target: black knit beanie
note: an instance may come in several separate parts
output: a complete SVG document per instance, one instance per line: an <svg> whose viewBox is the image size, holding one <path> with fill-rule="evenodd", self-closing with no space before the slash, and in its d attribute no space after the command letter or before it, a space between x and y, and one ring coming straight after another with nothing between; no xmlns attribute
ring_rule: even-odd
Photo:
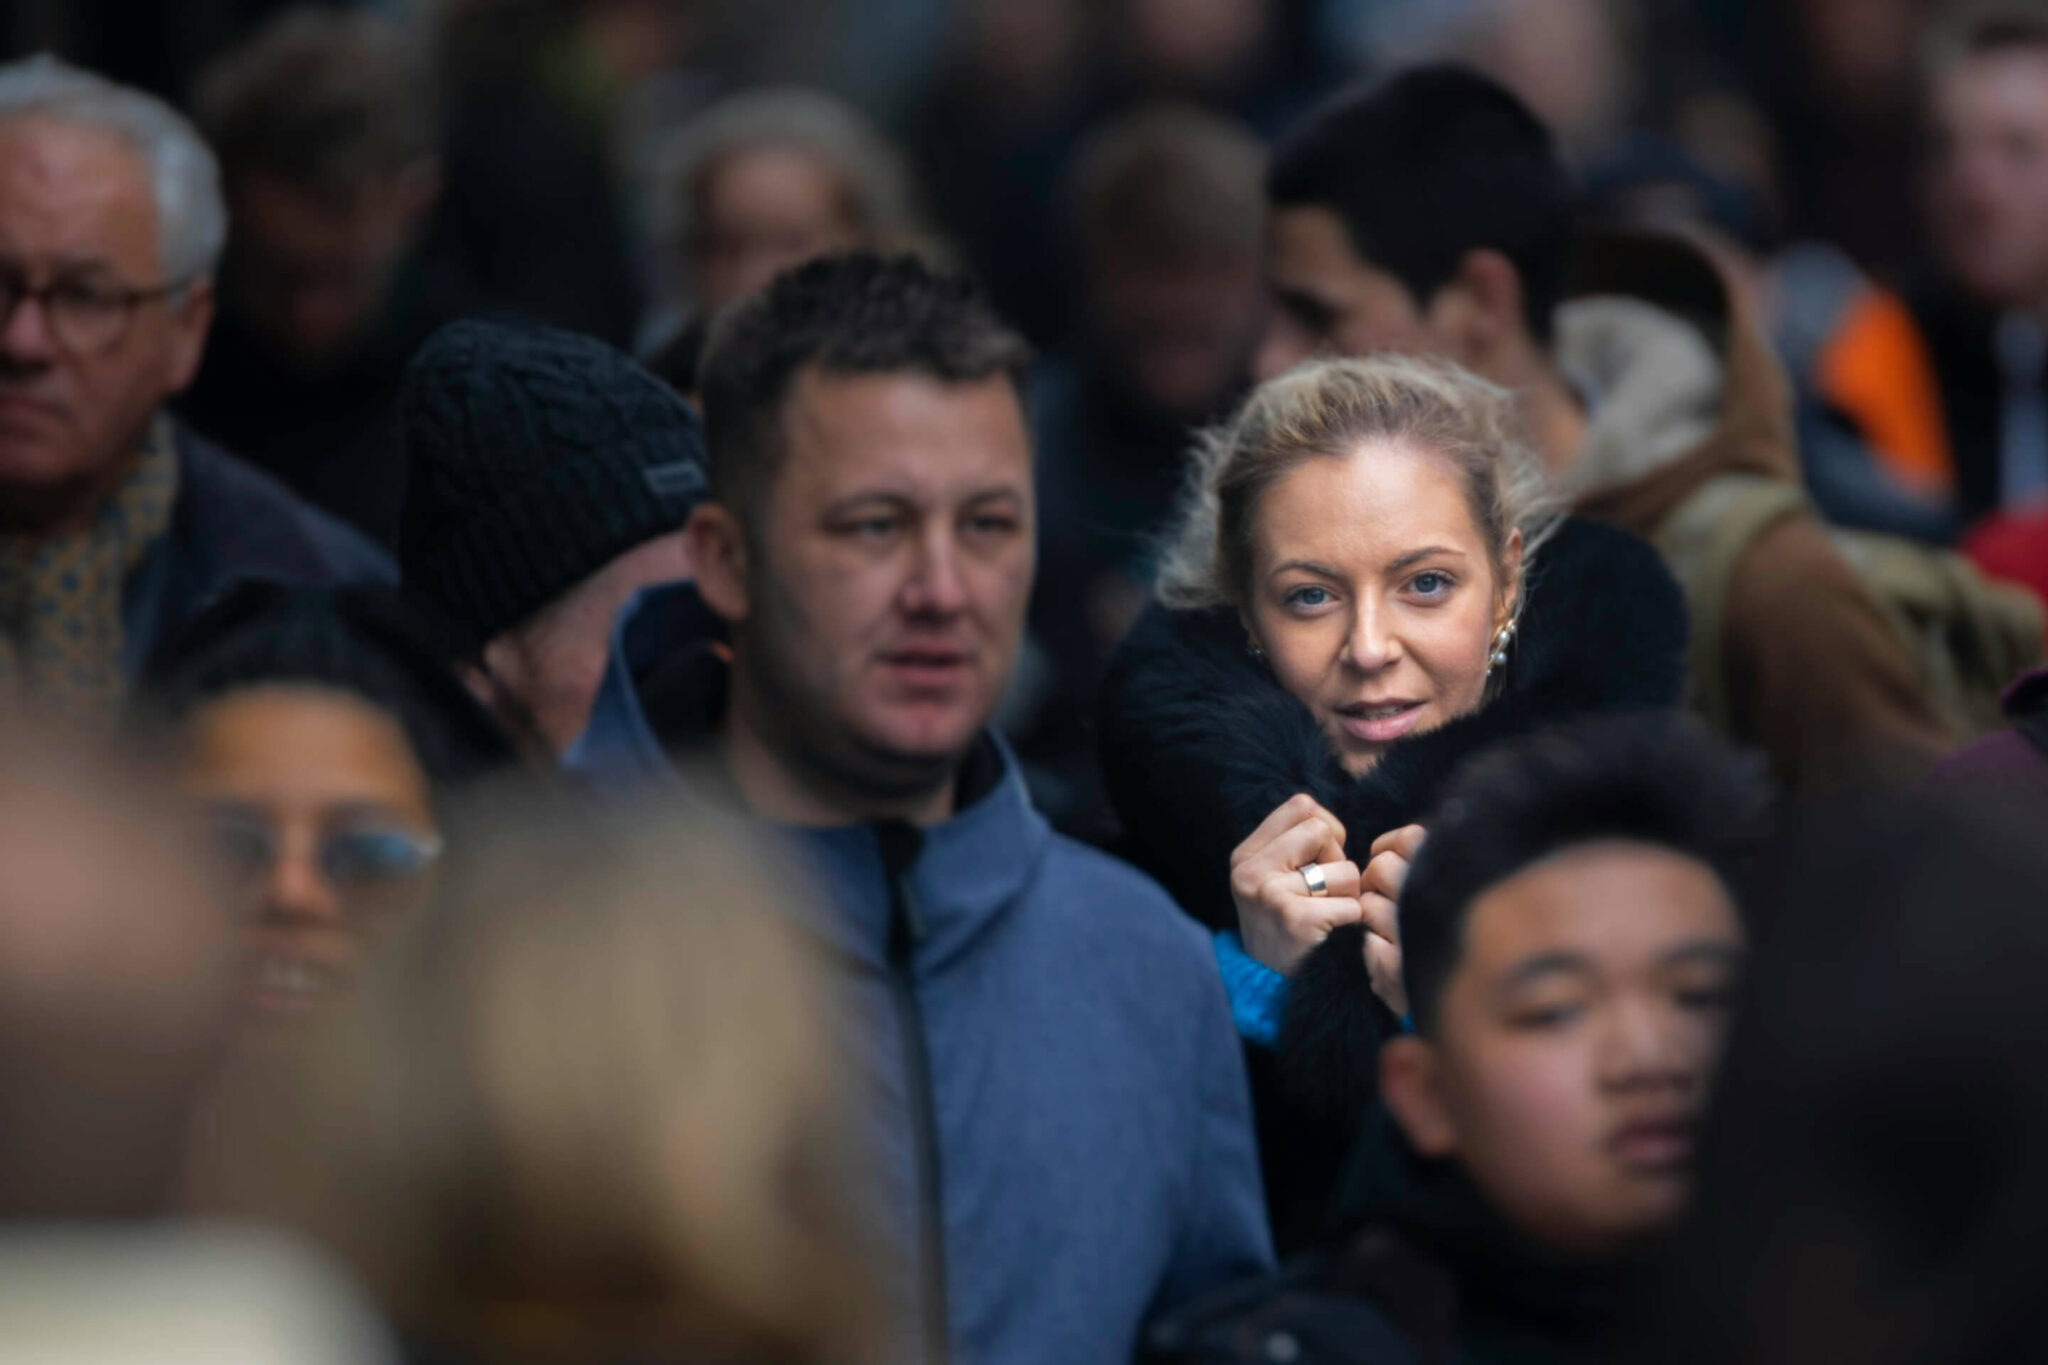
<svg viewBox="0 0 2048 1365"><path fill-rule="evenodd" d="M593 339L532 323L469 319L443 326L417 353L404 376L399 405L410 473L399 548L404 585L446 614L479 647L639 544L680 529L705 486L703 436L696 414L678 395L622 353Z"/></svg>

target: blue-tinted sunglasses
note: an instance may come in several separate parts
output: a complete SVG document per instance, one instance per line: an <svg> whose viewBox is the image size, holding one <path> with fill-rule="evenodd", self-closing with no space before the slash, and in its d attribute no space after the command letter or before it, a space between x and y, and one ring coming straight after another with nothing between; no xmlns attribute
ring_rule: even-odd
<svg viewBox="0 0 2048 1365"><path fill-rule="evenodd" d="M362 824L324 832L319 839L316 860L321 872L337 887L367 887L414 878L425 872L440 856L444 843L438 835L423 834L394 825ZM260 816L237 810L216 810L209 815L213 844L226 866L239 875L252 878L267 874L276 863L282 841L274 824Z"/></svg>

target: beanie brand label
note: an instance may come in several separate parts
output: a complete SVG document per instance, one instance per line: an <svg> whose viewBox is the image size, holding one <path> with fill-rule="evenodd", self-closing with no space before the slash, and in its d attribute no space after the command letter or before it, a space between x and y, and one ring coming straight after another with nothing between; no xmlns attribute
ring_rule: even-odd
<svg viewBox="0 0 2048 1365"><path fill-rule="evenodd" d="M684 498L699 495L705 490L707 479L702 468L691 461L676 461L644 468L642 474L647 485L657 496L665 498Z"/></svg>

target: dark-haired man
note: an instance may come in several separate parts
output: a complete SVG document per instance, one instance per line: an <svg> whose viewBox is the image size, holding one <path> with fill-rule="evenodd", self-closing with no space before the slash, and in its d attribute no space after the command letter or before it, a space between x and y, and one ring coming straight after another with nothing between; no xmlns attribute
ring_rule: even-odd
<svg viewBox="0 0 2048 1365"><path fill-rule="evenodd" d="M907 1268L890 1286L905 1329L904 1358L1079 1362L1127 1360L1146 1317L1269 1257L1240 1058L1208 944L1157 886L1126 866L1053 834L1028 800L1011 754L986 728L1016 661L1035 561L1032 460L1018 388L1028 351L968 283L907 259L853 254L792 270L719 320L700 370L712 483L686 530L698 587L645 596L619 627L619 650L572 764L602 785L677 784L677 754L705 766L694 795L779 825L830 893L816 926L848 966L849 1037L876 1099L884 1225ZM691 634L709 608L728 641Z"/></svg>
<svg viewBox="0 0 2048 1365"><path fill-rule="evenodd" d="M441 189L434 93L424 63L396 24L370 14L298 5L207 66L194 91L197 118L219 157L233 228L221 277L221 314L199 375L180 407L196 425L279 477L307 498L395 549L406 483L394 401L407 358L460 303L424 269L416 248Z"/></svg>
<svg viewBox="0 0 2048 1365"><path fill-rule="evenodd" d="M1731 886L1765 809L1765 790L1750 766L1732 758L1695 722L1655 715L1578 723L1480 758L1453 782L1402 889L1403 978L1415 1028L1375 1049L1382 1105L1356 1144L1339 1249L1309 1259L1266 1286L1236 1291L1164 1324L1154 1336L1158 1360L1272 1359L1231 1354L1232 1329L1256 1320L1261 1343L1288 1334L1301 1363L1598 1359L1624 1309L1638 1251L1679 1216L1688 1198L1694 1134L1726 1027L1746 941ZM1346 1040L1372 1062L1374 1015L1356 929L1346 929L1317 949L1294 986L1335 995L1317 1008L1356 1020ZM1301 1083L1346 1086L1353 1064L1303 1068ZM1363 1108L1369 1095L1324 1097Z"/></svg>
<svg viewBox="0 0 2048 1365"><path fill-rule="evenodd" d="M1267 275L1279 306L1259 361L1268 376L1316 352L1420 351L1447 357L1521 394L1527 428L1579 510L1656 542L1687 592L1695 618L1694 691L1698 707L1734 738L1766 749L1783 780L1804 788L1920 764L1950 744L1902 640L1815 518L1790 499L1748 528L1737 525L1757 480L1797 488L1797 466L1783 376L1753 324L1741 294L1701 250L1674 239L1608 239L1583 252L1571 279L1570 183L1545 128L1506 89L1462 67L1419 67L1327 106L1281 144L1270 167Z"/></svg>
<svg viewBox="0 0 2048 1365"><path fill-rule="evenodd" d="M1955 469L1958 509L1966 523L1990 513L2031 509L2048 499L2048 154L2048 13L2033 4L1959 6L1956 21L1936 30L1924 76L1928 159L1924 201L1939 276L1918 282L1912 300L1938 374Z"/></svg>

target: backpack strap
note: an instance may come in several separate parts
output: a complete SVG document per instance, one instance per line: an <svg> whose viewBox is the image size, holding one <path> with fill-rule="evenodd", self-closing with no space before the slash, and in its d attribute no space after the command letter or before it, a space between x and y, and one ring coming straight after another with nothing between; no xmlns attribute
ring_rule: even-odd
<svg viewBox="0 0 2048 1365"><path fill-rule="evenodd" d="M1725 617L1729 586L1740 558L1768 528L1807 509L1805 494L1796 484L1762 475L1726 472L1706 482L1681 501L1652 532L1650 539L1683 590L1690 616L1689 700L1723 734L1730 731L1732 712L1724 660Z"/></svg>

